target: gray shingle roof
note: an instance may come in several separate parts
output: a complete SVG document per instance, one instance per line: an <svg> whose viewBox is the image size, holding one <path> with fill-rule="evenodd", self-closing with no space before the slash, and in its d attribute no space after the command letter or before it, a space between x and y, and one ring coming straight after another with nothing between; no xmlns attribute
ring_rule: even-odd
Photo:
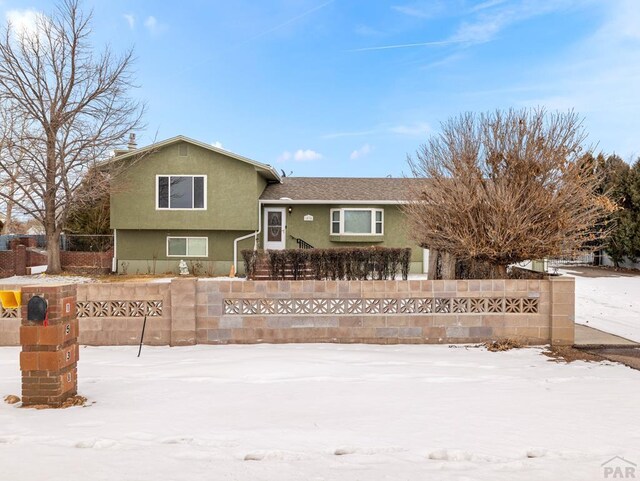
<svg viewBox="0 0 640 481"><path fill-rule="evenodd" d="M355 178L333 177L284 177L281 183L274 183L267 186L260 198L262 200L279 200L285 197L295 201L307 200L314 201L409 201L409 186L413 183L425 181L421 179L393 178Z"/></svg>

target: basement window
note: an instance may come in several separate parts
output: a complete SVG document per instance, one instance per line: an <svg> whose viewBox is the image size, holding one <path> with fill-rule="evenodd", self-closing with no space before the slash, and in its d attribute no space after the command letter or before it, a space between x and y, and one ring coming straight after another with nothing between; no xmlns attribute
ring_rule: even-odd
<svg viewBox="0 0 640 481"><path fill-rule="evenodd" d="M167 257L208 257L208 237L167 237Z"/></svg>
<svg viewBox="0 0 640 481"><path fill-rule="evenodd" d="M346 208L344 209L331 209L331 222L330 233L333 235L382 235L384 231L383 227L384 221L383 209L357 208Z"/></svg>
<svg viewBox="0 0 640 481"><path fill-rule="evenodd" d="M158 175L156 184L157 190L157 209L178 210L206 210L206 176L202 175L181 176L165 175Z"/></svg>

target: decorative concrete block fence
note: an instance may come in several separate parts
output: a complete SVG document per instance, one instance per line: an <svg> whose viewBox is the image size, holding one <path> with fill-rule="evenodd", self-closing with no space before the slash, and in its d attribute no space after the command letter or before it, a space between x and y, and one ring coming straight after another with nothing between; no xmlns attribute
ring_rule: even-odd
<svg viewBox="0 0 640 481"><path fill-rule="evenodd" d="M572 345L574 338L575 283L572 277L553 277L543 280L480 280L430 281L426 280L362 281L237 281L182 278L166 282L111 283L77 285L80 344L99 345L135 344L139 342L143 319L148 316L144 343L158 345L307 342L370 343L457 343L478 342L505 337L516 337L530 344ZM0 345L11 345L17 339L12 333L13 325L20 317L19 313L0 313Z"/></svg>

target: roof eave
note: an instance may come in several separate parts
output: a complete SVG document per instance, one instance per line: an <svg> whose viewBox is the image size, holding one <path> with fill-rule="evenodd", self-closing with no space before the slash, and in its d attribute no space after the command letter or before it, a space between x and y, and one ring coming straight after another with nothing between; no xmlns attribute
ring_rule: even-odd
<svg viewBox="0 0 640 481"><path fill-rule="evenodd" d="M219 148L182 135L177 136L136 149L115 156L104 163L102 166L115 161L119 161L133 156L141 154L149 150L162 148L177 142L182 141L187 142L205 149L236 159L254 166L264 174L269 174L271 179L281 183L281 177L275 169L271 165L261 163L249 158L224 149Z"/></svg>

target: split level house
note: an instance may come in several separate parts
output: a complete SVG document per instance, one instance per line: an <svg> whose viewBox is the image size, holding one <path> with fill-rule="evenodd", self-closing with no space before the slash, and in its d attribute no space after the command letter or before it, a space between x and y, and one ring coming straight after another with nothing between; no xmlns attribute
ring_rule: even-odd
<svg viewBox="0 0 640 481"><path fill-rule="evenodd" d="M141 148L131 144L129 150L117 151L113 161L129 164L112 181L111 206L111 227L114 232L114 269L122 273L177 272L180 260L214 275L227 275L232 265L243 273L242 249L277 249L369 246L412 247L411 272L425 272L427 254L409 240L401 207L407 200L407 185L415 179L390 178L282 177L273 167L182 135Z"/></svg>

